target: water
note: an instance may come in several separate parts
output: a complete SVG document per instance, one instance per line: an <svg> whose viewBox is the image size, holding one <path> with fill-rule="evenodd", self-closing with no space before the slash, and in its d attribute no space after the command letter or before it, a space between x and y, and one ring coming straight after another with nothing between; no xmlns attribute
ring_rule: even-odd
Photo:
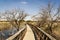
<svg viewBox="0 0 60 40"><path fill-rule="evenodd" d="M4 39L2 40L4 40L11 36L17 32L17 29L13 27L13 28L8 30L0 31L0 40Z"/></svg>

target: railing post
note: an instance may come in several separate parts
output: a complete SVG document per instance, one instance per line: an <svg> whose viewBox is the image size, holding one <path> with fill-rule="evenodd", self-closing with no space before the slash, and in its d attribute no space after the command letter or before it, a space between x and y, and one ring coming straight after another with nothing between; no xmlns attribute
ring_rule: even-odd
<svg viewBox="0 0 60 40"><path fill-rule="evenodd" d="M47 40L52 40L47 37L46 38L46 39Z"/></svg>

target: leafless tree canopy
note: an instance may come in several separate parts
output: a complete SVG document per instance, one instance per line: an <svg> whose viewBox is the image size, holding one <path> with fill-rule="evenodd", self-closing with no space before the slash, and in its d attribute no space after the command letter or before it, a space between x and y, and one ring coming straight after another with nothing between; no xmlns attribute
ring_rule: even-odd
<svg viewBox="0 0 60 40"><path fill-rule="evenodd" d="M25 12L20 10L21 9L17 10L19 9L15 9L10 11L5 11L5 13L4 13L6 17L6 18L8 21L15 20L23 20L27 15Z"/></svg>
<svg viewBox="0 0 60 40"><path fill-rule="evenodd" d="M18 29L16 30L19 30L20 22L20 20L24 20L27 15L28 17L27 13L26 13L22 10L18 9L15 9L11 10L10 11L8 10L4 12L2 16L4 16L5 19L11 23L9 24L11 24L16 28Z"/></svg>
<svg viewBox="0 0 60 40"><path fill-rule="evenodd" d="M44 7L39 11L38 15L36 15L31 18L34 18L35 19L38 20L37 26L42 27L45 24L47 23L48 24L48 27L50 31L52 32L52 25L53 25L53 21L59 20L60 18L59 14L60 14L60 6L58 6L58 8L54 8L54 5L51 4L51 3L48 3L48 5L46 7ZM57 11L55 12L55 9L57 9ZM38 16L37 18L36 16ZM58 16L57 16L58 15ZM56 18L55 17L56 17ZM55 19L54 19L55 18Z"/></svg>

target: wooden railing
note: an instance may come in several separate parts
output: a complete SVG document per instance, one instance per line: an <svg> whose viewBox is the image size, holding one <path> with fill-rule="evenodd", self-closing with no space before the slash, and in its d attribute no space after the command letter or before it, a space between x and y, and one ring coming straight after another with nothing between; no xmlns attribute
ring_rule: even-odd
<svg viewBox="0 0 60 40"><path fill-rule="evenodd" d="M35 40L58 40L56 39L44 31L40 28L36 26L29 24L28 24L31 28L34 34L35 38Z"/></svg>
<svg viewBox="0 0 60 40"><path fill-rule="evenodd" d="M37 29L39 30L41 37L42 35L41 39L46 40L56 40L56 39L47 33L40 28L38 26Z"/></svg>
<svg viewBox="0 0 60 40"><path fill-rule="evenodd" d="M27 30L27 27L25 27L23 28L16 33L10 37L5 40L23 40L23 38Z"/></svg>

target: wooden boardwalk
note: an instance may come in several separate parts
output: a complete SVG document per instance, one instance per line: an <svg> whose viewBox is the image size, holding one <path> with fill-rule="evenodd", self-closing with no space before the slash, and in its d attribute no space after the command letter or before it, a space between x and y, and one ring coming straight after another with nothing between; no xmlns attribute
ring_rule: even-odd
<svg viewBox="0 0 60 40"><path fill-rule="evenodd" d="M27 25L27 31L23 40L35 40L34 35L31 28Z"/></svg>
<svg viewBox="0 0 60 40"><path fill-rule="evenodd" d="M8 40L58 40L56 39L44 31L40 28L30 24L27 24L26 27L23 28L13 35L10 37L6 39ZM31 27L31 28L30 29L30 27Z"/></svg>

